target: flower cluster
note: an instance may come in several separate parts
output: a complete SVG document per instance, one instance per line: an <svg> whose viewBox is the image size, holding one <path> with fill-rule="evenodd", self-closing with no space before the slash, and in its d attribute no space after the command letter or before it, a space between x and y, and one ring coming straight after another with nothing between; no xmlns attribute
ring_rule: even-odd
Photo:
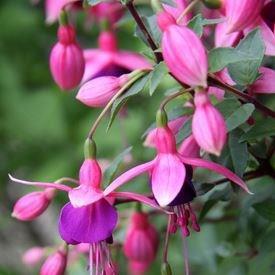
<svg viewBox="0 0 275 275"><path fill-rule="evenodd" d="M175 0L173 5L154 3L156 10L155 19L159 28L161 56L169 74L183 87L178 92L167 96L157 110L155 124L146 135L144 146L154 148L156 152L153 159L135 166L114 177L107 187L103 188L102 169L97 158L94 134L102 118L115 104L116 100L126 95L128 89L141 78L154 72L154 65L140 54L119 49L116 34L118 21L122 18L126 7L115 1L103 2L91 7L85 1L67 0L46 0L46 15L48 24L59 20L58 41L53 47L50 54L50 70L55 83L63 90L71 90L78 88L76 99L90 108L104 108L89 133L84 145L84 159L79 171L78 179L62 178L54 182L30 181L17 179L10 175L12 181L42 188L42 191L35 191L20 198L15 204L12 216L23 221L29 221L38 218L47 208L53 200L57 191L67 192L68 202L61 208L58 223L59 234L64 243L60 247L50 249L38 247L32 248L24 254L23 261L28 265L33 265L44 259L40 274L62 275L79 254L88 254L90 274L119 274L119 266L112 260L110 247L120 247L114 236L120 222L118 209L116 207L117 203L137 202L139 207L144 204L167 216L167 234L164 249L167 252L168 236L179 231L184 239L190 235L192 230L196 232L201 231L193 202L198 195L196 182L193 175L197 168L207 169L221 175L247 192L251 193L243 180L225 166L211 160L219 157L227 145L228 127L225 117L215 104L224 100L226 87L234 90L235 80L225 67L210 74L208 50L205 45L212 29L205 29L202 37L190 27L189 23L192 17L192 7L196 1ZM244 36L256 27L260 30L265 46L265 55L275 55L274 17L269 16L275 2L260 0L245 0L241 1L229 0L202 1L207 7L216 8L211 11L204 6L202 12L220 18L215 22L214 41L215 47L236 47ZM159 246L159 230L152 224L148 211L137 209L131 216L123 246L123 251L129 263L128 268L130 274L144 274L155 259ZM101 29L98 39L98 48L84 50L76 38L76 28L69 20L68 13L76 13L82 9L86 12L87 22L100 25ZM257 77L247 88L246 96L253 97L258 94L269 94L275 92L275 71L267 67L260 67ZM116 190L142 174L147 175L150 195ZM188 94L182 107L190 111L168 119L166 105L170 100ZM126 5L145 34L146 28L130 0ZM190 129L178 143L178 135L188 123ZM167 266L167 253L164 253L163 263ZM64 184L68 182L75 184L75 188ZM149 36L149 44L154 43ZM155 49L156 57L160 51Z"/></svg>

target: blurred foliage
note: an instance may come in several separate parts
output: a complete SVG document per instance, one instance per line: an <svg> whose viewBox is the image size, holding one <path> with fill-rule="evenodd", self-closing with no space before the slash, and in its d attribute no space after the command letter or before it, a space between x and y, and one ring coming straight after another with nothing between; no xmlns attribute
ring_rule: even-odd
<svg viewBox="0 0 275 275"><path fill-rule="evenodd" d="M48 56L50 48L56 39L56 25L46 26L44 22L43 3L33 7L27 0L0 2L0 81L0 200L5 211L1 215L0 230L5 230L5 226L10 220L9 214L15 199L10 200L8 194L10 187L7 175L11 172L23 178L46 181L52 181L63 176L68 176L76 178L82 158L82 145L89 128L99 111L89 109L75 100L75 91L70 93L61 93L52 80L48 66ZM199 211L204 211L201 217L201 232L197 234L192 233L188 241L192 274L215 275L256 275L260 272L265 275L274 274L275 268L274 214L275 210L275 182L269 177L262 177L249 182L249 186L256 195L250 196L236 191L227 183L215 188L198 199L196 205ZM107 136L105 130L108 122L107 118L95 134L98 141L98 154L101 158L112 160L125 149L123 132L127 137L129 145L133 146L132 153L136 161L140 162L150 159L153 155L153 150L142 148L141 136L154 120L154 114L165 90L171 88L172 79L166 79L157 90L151 82L150 94L154 94L150 99L147 91L128 101L128 114L126 119L116 120ZM267 145L262 139L275 124L255 113L255 118L266 125L259 129L247 129L240 117L230 121L230 117L237 108L242 115L252 114L251 105L242 108L237 100L230 96L223 102L218 104L218 108L222 111L234 131L230 134L229 143L233 144L238 139L249 140L249 149L264 159ZM257 160L249 153L246 145L231 146L235 151L230 153L226 147L221 157L214 160L233 169L240 175L244 174L248 164L251 169L259 166ZM144 52L146 48L137 38L133 38L134 26L125 16L118 37L123 48ZM169 249L169 260L175 274L182 274L184 270L181 235L171 236L171 245ZM80 43L86 47L96 47L97 28L82 28L84 18L80 15L76 17ZM124 187L128 190L149 192L145 177L141 177ZM195 180L199 183L209 182L218 178L210 172L206 173L198 169ZM74 264L68 274L86 274L86 262L84 258L79 262ZM0 275L20 274L20 265L13 267L8 263L0 268ZM162 216L154 215L152 221L160 231L165 230L166 219ZM124 255L116 253L115 257L123 269L120 274L127 274ZM160 248L158 258L151 269L150 274L159 274L161 255ZM274 97L263 96L259 99L269 106L274 107ZM160 66L157 73L150 76L152 81L157 82L164 74ZM123 240L125 227L121 226L117 231L116 240ZM66 201L65 196L59 195L57 207ZM117 164L110 169L111 177L118 166ZM182 139L188 130L184 128L180 134ZM117 208L128 210L129 206L121 205ZM122 224L127 224L127 220L122 218ZM125 131L121 130L121 126L125 127Z"/></svg>

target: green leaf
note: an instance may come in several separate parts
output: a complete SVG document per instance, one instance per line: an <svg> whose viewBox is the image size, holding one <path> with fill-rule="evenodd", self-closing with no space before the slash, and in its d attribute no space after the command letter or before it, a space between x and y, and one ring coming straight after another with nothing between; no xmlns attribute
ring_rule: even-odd
<svg viewBox="0 0 275 275"><path fill-rule="evenodd" d="M215 205L218 203L218 200L207 200L203 206L202 210L200 212L199 218L199 222L202 221L202 220L206 215L213 207Z"/></svg>
<svg viewBox="0 0 275 275"><path fill-rule="evenodd" d="M205 194L211 190L215 187L215 185L206 183L195 183L194 185L196 192L197 196L201 196Z"/></svg>
<svg viewBox="0 0 275 275"><path fill-rule="evenodd" d="M121 108L127 101L129 98L133 96L138 94L138 93L142 92L149 79L150 75L151 74L146 74L135 82L127 91L126 93L125 93L115 101L112 107L109 122L107 127L107 131L109 130L117 114Z"/></svg>
<svg viewBox="0 0 275 275"><path fill-rule="evenodd" d="M192 120L190 117L184 124L182 128L179 131L179 132L176 137L177 144L181 142L191 134L192 130L191 128L192 124Z"/></svg>
<svg viewBox="0 0 275 275"><path fill-rule="evenodd" d="M242 55L244 53L252 57L255 57L255 60L238 61L238 62L232 64L232 63L228 65L228 70L230 75L235 82L240 85L245 86L253 83L259 76L258 70L263 60L265 49L264 43L261 37L260 30L257 29L250 32L239 44L236 48L234 52L238 55Z"/></svg>
<svg viewBox="0 0 275 275"><path fill-rule="evenodd" d="M229 146L230 154L233 166L235 172L238 176L242 177L245 170L247 166L248 158L248 153L247 144L245 143L240 143L239 141L241 134L242 136L243 131L239 129L236 129L229 134L229 138L228 143L229 141Z"/></svg>
<svg viewBox="0 0 275 275"><path fill-rule="evenodd" d="M250 84L254 82L258 76L258 70L260 66L264 56L264 45L260 35L260 31L256 29L248 34L239 44L236 48L215 48L210 51L208 56L209 60L209 72L216 72L221 70L226 67L228 67L230 75L237 84L244 86Z"/></svg>
<svg viewBox="0 0 275 275"><path fill-rule="evenodd" d="M168 72L167 68L164 62L160 62L160 63L156 65L154 69L150 74L150 84L149 93L151 97L163 79L164 77Z"/></svg>
<svg viewBox="0 0 275 275"><path fill-rule="evenodd" d="M215 105L215 106L222 114L224 117L226 119L233 114L235 110L239 108L241 105L241 103L235 98L227 98Z"/></svg>
<svg viewBox="0 0 275 275"><path fill-rule="evenodd" d="M269 199L267 200L253 205L253 207L259 215L260 215L266 219L271 221L275 221L275 200L273 199Z"/></svg>
<svg viewBox="0 0 275 275"><path fill-rule="evenodd" d="M116 157L110 165L105 171L104 173L105 183L108 184L112 181L116 173L119 168L120 164L124 161L124 157L131 152L132 148L133 147L129 147L126 149Z"/></svg>
<svg viewBox="0 0 275 275"><path fill-rule="evenodd" d="M247 121L247 120L251 115L255 109L254 105L250 103L249 103L241 106L226 119L226 123L228 131L229 132L233 130L242 124Z"/></svg>
<svg viewBox="0 0 275 275"><path fill-rule="evenodd" d="M254 141L261 138L268 136L274 136L275 134L275 126L274 119L270 118L267 118L257 122L253 127L241 137L240 142L247 141Z"/></svg>

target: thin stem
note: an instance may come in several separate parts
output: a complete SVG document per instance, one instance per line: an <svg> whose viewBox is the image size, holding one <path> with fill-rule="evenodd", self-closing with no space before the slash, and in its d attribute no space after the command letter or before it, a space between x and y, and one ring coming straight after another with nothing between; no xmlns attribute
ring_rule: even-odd
<svg viewBox="0 0 275 275"><path fill-rule="evenodd" d="M69 182L77 184L79 184L79 181L75 179L68 177L63 177L55 181L55 183L59 183L60 184L65 182Z"/></svg>
<svg viewBox="0 0 275 275"><path fill-rule="evenodd" d="M200 0L195 0L191 2L183 11L180 15L177 20L177 24L180 24L181 21L187 13L189 13Z"/></svg>
<svg viewBox="0 0 275 275"><path fill-rule="evenodd" d="M184 259L185 271L185 275L190 275L191 273L190 274L189 261L188 245L188 243L187 238L183 238L183 249Z"/></svg>
<svg viewBox="0 0 275 275"><path fill-rule="evenodd" d="M160 109L162 109L163 110L168 102L174 99L175 98L180 96L184 94L193 90L192 88L189 88L178 92L166 97L161 103L160 105Z"/></svg>
<svg viewBox="0 0 275 275"><path fill-rule="evenodd" d="M94 261L93 256L94 258L93 248L93 244L91 244L89 250L89 271L90 275L93 275L94 271L93 273L94 268L93 267L94 263L93 263Z"/></svg>
<svg viewBox="0 0 275 275"><path fill-rule="evenodd" d="M247 102L253 103L255 107L263 113L268 116L275 118L275 112L264 105L255 98L249 95L244 93L233 87L217 79L214 75L210 74L209 74L208 78L208 82L213 85L225 89L241 98Z"/></svg>
<svg viewBox="0 0 275 275"><path fill-rule="evenodd" d="M112 98L105 107L97 118L93 125L88 134L87 139L92 139L92 137L98 126L104 116L108 111L117 98L121 96L134 82L142 76L143 76L145 72L144 71L140 71L140 72L126 83Z"/></svg>
<svg viewBox="0 0 275 275"><path fill-rule="evenodd" d="M162 55L160 52L156 52L156 51L158 48L157 44L154 41L151 35L147 29L142 19L138 13L133 3L133 0L129 0L126 4L126 6L131 14L135 20L138 26L142 32L148 43L150 47L153 51L157 61L157 63L161 62L163 60Z"/></svg>
<svg viewBox="0 0 275 275"><path fill-rule="evenodd" d="M166 231L165 240L163 254L163 262L166 263L168 262L168 254L169 238L170 234L169 230L171 225L172 220L172 216L170 215L169 214L168 219L167 229Z"/></svg>

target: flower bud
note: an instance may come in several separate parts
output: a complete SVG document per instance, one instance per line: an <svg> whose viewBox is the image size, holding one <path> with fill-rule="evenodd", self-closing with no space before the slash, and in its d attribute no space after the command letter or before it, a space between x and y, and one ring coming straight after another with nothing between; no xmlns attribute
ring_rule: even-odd
<svg viewBox="0 0 275 275"><path fill-rule="evenodd" d="M61 275L65 274L66 267L67 261L67 252L63 250L58 250L58 251L48 257L43 264L40 270L40 275Z"/></svg>
<svg viewBox="0 0 275 275"><path fill-rule="evenodd" d="M50 203L52 199L54 194L54 190L52 188L48 188L44 190L46 191L33 192L26 195L20 198L15 204L13 210L12 217L13 217L19 220L26 221L30 221L35 219L39 216L46 210Z"/></svg>
<svg viewBox="0 0 275 275"><path fill-rule="evenodd" d="M158 15L158 25L163 31L162 44L162 51L164 60L172 74L179 80L192 87L200 86L205 87L207 86L207 80L208 62L205 49L199 37L190 29L186 27L176 25L174 18L169 19L167 13L163 12Z"/></svg>
<svg viewBox="0 0 275 275"><path fill-rule="evenodd" d="M33 247L25 251L22 257L22 261L26 266L30 266L31 267L37 264L41 261L45 254L45 252L44 248L40 247Z"/></svg>
<svg viewBox="0 0 275 275"><path fill-rule="evenodd" d="M75 88L80 82L83 76L84 72L85 64L82 50L76 41L75 36L75 32L73 27L68 25L60 26L58 30L58 42L54 46L51 51L50 56L50 69L55 82L63 90L69 90Z"/></svg>
<svg viewBox="0 0 275 275"><path fill-rule="evenodd" d="M147 213L137 212L132 215L130 225L127 231L126 236L125 242L123 248L124 253L130 262L130 266L129 266L131 274L141 274L145 272L151 263L154 259L156 255L158 246L158 235L156 230L154 226L149 223L148 217ZM140 273L134 273L139 269Z"/></svg>
<svg viewBox="0 0 275 275"><path fill-rule="evenodd" d="M226 0L225 6L227 21L227 33L230 33L243 30L255 21L258 17L259 16L265 0L244 0L240 1L234 0Z"/></svg>
<svg viewBox="0 0 275 275"><path fill-rule="evenodd" d="M193 135L196 141L202 149L208 152L219 156L224 145L226 141L226 131L227 133L226 125L224 119L220 113L211 103L206 93L204 92L197 92L195 95L195 105L196 107L194 115L193 114L192 129Z"/></svg>
<svg viewBox="0 0 275 275"><path fill-rule="evenodd" d="M80 89L76 97L80 101L84 104L90 107L104 107L119 90L122 86L126 84L128 80L128 75L123 75L119 77L107 76L99 77L91 80L85 83Z"/></svg>

